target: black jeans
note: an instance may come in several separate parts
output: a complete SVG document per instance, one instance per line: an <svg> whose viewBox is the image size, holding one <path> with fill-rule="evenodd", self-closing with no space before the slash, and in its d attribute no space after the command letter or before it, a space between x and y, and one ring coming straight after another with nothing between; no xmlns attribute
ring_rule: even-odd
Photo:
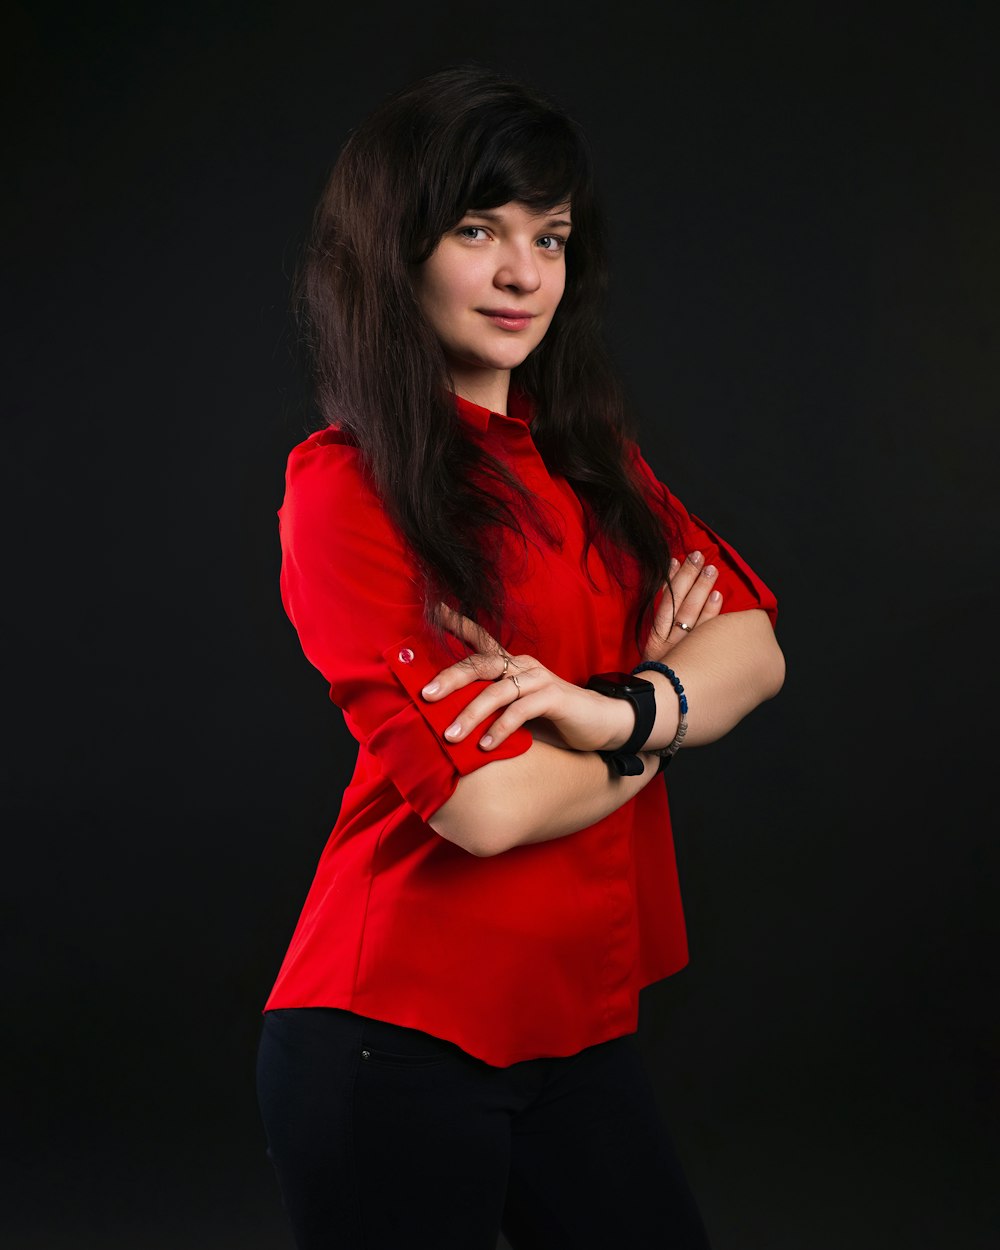
<svg viewBox="0 0 1000 1250"><path fill-rule="evenodd" d="M257 1092L270 1157L298 1250L494 1250L501 1228L514 1250L708 1250L706 1232L662 1121L634 1039L626 1037L599 1044L570 1057L535 1059L498 1069L472 1057L453 1044L420 1032L331 1008L296 1008L265 1012L258 1049Z"/></svg>

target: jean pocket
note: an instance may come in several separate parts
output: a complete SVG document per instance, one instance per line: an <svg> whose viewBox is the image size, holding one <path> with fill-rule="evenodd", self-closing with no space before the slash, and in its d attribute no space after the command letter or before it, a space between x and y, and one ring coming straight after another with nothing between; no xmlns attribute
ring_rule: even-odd
<svg viewBox="0 0 1000 1250"><path fill-rule="evenodd" d="M448 1053L420 1055L412 1054L403 1054L373 1049L368 1047L361 1049L361 1062L383 1067L410 1068L425 1068L445 1063L450 1057Z"/></svg>
<svg viewBox="0 0 1000 1250"><path fill-rule="evenodd" d="M406 1068L427 1067L442 1064L460 1052L455 1044L418 1030L374 1020L367 1020L360 1041L360 1055L362 1063L388 1067Z"/></svg>

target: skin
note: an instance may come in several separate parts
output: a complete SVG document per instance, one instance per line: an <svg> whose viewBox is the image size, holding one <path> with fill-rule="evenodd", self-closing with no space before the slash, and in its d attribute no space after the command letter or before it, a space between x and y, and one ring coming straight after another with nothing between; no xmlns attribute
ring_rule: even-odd
<svg viewBox="0 0 1000 1250"><path fill-rule="evenodd" d="M511 760L499 759L463 778L429 823L440 834L478 857L498 854L514 847L565 836L594 824L630 800L657 774L660 759L650 751L669 745L678 730L678 699L668 679L654 671L642 674L656 686L657 714L639 777L614 776L596 751L622 746L635 726L630 705L563 680L530 655L506 656L497 642L442 604L438 608L445 626L475 649L467 657L443 670L421 692L429 702L475 682L486 684L445 734L449 741L459 742L485 720L502 711L479 746L489 752L523 724L533 734L532 748ZM505 412L511 373L543 339L565 288L565 242L569 235L569 205L538 216L515 202L484 213L469 213L444 237L413 279L419 303L443 345L455 392L493 411ZM723 736L760 703L778 694L784 679L784 660L765 612L759 609L721 614L722 597L714 587L717 570L694 551L681 562L672 561L668 589L662 598L642 658L662 661L667 656L685 686L690 706L685 747L706 744ZM491 318L497 311L532 313L527 323Z"/></svg>
<svg viewBox="0 0 1000 1250"><path fill-rule="evenodd" d="M479 649L442 672L421 693L430 702L475 682L487 679L492 683L474 698L444 734L452 743L462 740L484 721L501 713L478 743L485 750L493 750L520 726L528 726L535 736L562 748L583 751L607 750L622 746L634 727L634 712L629 704L562 680L530 655L509 656L505 667L504 653L497 642L467 619L441 604L438 612L449 630ZM719 617L723 597L712 587L718 571L712 564L704 567L701 552L692 552L681 565L672 559L670 584L675 598L663 595L642 658L663 661L670 651L684 640L686 632L678 622L694 627ZM648 672L642 675L657 687L657 716L647 744L652 751L670 744L678 729L679 705L671 683L660 673ZM714 739L699 736L712 731L702 718L697 729L689 725L686 746ZM501 680L509 673L517 677L517 688Z"/></svg>
<svg viewBox="0 0 1000 1250"><path fill-rule="evenodd" d="M415 273L414 288L423 311L442 344L451 370L452 387L458 394L493 411L506 412L510 374L543 339L564 292L566 271L565 247L572 230L568 204L539 215L514 202L495 209L468 213L442 237L433 253ZM497 311L530 314L527 324L499 324L487 315Z"/></svg>

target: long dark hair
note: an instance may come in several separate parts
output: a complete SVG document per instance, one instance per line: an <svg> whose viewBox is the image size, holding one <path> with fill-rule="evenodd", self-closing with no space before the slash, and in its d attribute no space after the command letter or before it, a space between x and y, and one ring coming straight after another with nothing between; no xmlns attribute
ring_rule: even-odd
<svg viewBox="0 0 1000 1250"><path fill-rule="evenodd" d="M493 565L496 527L507 527L524 542L531 536L557 542L555 531L528 492L457 420L444 351L420 310L410 277L466 212L518 202L539 213L570 203L574 227L567 249L566 290L543 341L512 374L511 385L533 400L532 437L549 470L566 478L584 505L588 536L615 575L636 594L636 644L648 626L653 598L667 577L670 554L663 536L672 519L646 491L631 464L625 440L633 436L622 390L601 335L601 307L607 284L605 234L586 137L564 110L533 89L473 62L439 71L393 94L352 133L339 154L317 208L295 286L300 332L310 356L317 404L324 424L337 425L356 444L387 510L413 553L422 579L427 622L436 628L435 605L443 599L504 641L507 628L504 586Z"/></svg>

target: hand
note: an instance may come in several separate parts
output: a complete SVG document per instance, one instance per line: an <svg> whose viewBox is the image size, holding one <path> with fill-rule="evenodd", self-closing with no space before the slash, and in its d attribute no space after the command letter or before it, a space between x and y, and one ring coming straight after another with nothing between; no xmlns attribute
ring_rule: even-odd
<svg viewBox="0 0 1000 1250"><path fill-rule="evenodd" d="M449 742L461 742L472 730L504 709L478 743L485 751L496 747L518 728L526 725L535 737L565 748L585 751L602 750L626 740L634 722L634 710L623 700L613 699L563 680L530 655L509 656L498 642L468 618L441 604L438 611L445 628L478 650L440 672L422 691L423 698L433 702L474 682L490 681L489 685L471 700L444 734Z"/></svg>
<svg viewBox="0 0 1000 1250"><path fill-rule="evenodd" d="M710 564L706 566L701 551L693 551L682 563L673 558L670 563L670 575L643 650L643 659L659 661L690 632L698 625L720 614L723 596L714 588L718 568Z"/></svg>

